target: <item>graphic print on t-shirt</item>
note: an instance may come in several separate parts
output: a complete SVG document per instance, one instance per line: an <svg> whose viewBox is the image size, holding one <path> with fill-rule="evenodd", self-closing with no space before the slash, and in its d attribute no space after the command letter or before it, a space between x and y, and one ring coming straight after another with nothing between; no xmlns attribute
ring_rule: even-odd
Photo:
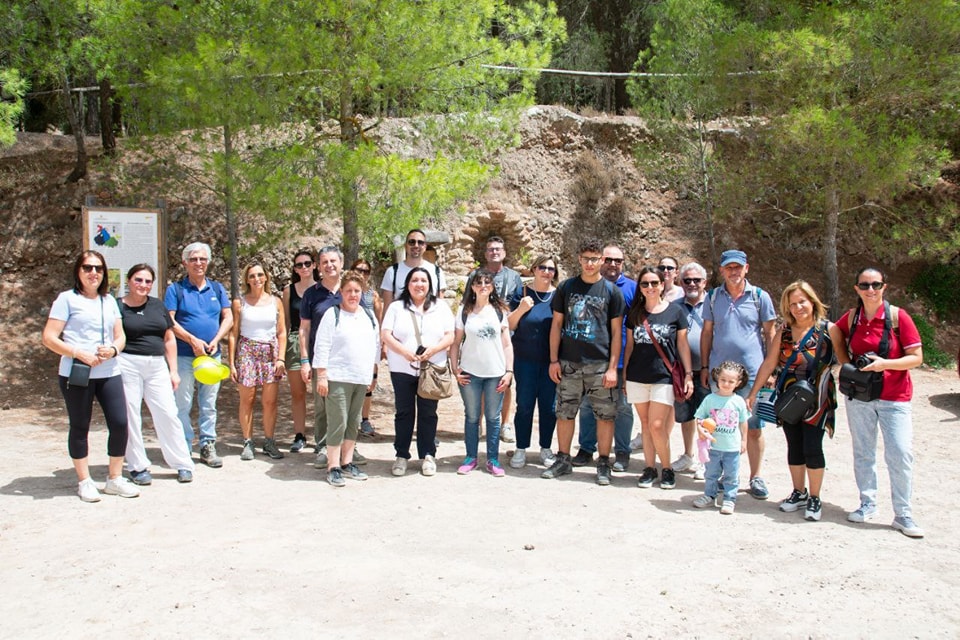
<svg viewBox="0 0 960 640"><path fill-rule="evenodd" d="M737 408L725 407L717 409L711 409L710 413L716 424L716 435L732 435L738 432L739 428L739 416Z"/></svg>
<svg viewBox="0 0 960 640"><path fill-rule="evenodd" d="M600 320L606 321L606 307L607 299L603 297L574 293L569 298L569 313L564 326L564 334L568 337L580 341L589 342L596 339Z"/></svg>

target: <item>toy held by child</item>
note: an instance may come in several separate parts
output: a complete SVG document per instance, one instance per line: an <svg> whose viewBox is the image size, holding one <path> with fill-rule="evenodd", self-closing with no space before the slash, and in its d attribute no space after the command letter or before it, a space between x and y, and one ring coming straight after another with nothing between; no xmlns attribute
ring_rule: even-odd
<svg viewBox="0 0 960 640"><path fill-rule="evenodd" d="M702 419L697 421L698 436L698 456L701 463L705 463L709 461L709 453L711 445L717 439L712 435L716 429L716 422L711 418Z"/></svg>

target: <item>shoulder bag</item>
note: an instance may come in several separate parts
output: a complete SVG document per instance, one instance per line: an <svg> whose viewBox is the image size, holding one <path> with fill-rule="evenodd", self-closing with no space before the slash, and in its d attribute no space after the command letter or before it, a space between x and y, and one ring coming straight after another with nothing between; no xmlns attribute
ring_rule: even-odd
<svg viewBox="0 0 960 640"><path fill-rule="evenodd" d="M422 398L432 400L439 400L447 398L453 395L454 385L453 377L450 370L449 357L444 365L435 365L428 360L420 362L420 369L417 394ZM413 311L409 309L418 345L422 347L422 342L420 328L417 322L416 316Z"/></svg>
<svg viewBox="0 0 960 640"><path fill-rule="evenodd" d="M681 403L686 402L685 381L686 374L683 365L678 358L675 362L671 363L660 346L646 318L645 317L643 324L655 348L671 375L671 380L676 402Z"/></svg>
<svg viewBox="0 0 960 640"><path fill-rule="evenodd" d="M851 358L852 362L842 365L840 372L838 386L840 393L851 399L867 402L879 399L883 389L883 372L869 372L863 371L853 362L863 365L859 358ZM883 358L889 357L889 341L891 332L894 328L892 315L900 311L884 299L884 329L878 348L878 355ZM862 305L858 305L854 313L850 316L849 335L847 342L848 356L853 336L858 324L862 310Z"/></svg>
<svg viewBox="0 0 960 640"><path fill-rule="evenodd" d="M817 333L817 345L814 358L806 370L806 379L798 379L786 389L778 393L774 408L778 421L782 424L799 424L815 408L818 397L817 391L810 382L811 374L815 375L817 362L819 357L820 345L823 339L822 333ZM801 350L800 346L806 343L812 333L816 332L817 327L813 326L798 343L790 357L784 366L777 388L779 389L791 366L798 356Z"/></svg>

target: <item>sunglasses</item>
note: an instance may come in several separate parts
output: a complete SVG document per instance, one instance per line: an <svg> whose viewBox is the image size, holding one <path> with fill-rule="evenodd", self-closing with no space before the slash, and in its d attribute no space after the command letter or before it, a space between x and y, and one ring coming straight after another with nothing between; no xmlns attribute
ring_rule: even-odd
<svg viewBox="0 0 960 640"><path fill-rule="evenodd" d="M876 291L881 290L885 286L885 282L860 282L856 285L859 290L863 291L867 291L871 288Z"/></svg>
<svg viewBox="0 0 960 640"><path fill-rule="evenodd" d="M363 275L369 275L371 272L370 268L358 267L353 270Z"/></svg>
<svg viewBox="0 0 960 640"><path fill-rule="evenodd" d="M492 281L488 279L477 279L471 285L481 287L492 286Z"/></svg>
<svg viewBox="0 0 960 640"><path fill-rule="evenodd" d="M425 240L413 239L408 239L407 241L407 245L410 246L426 246L426 242Z"/></svg>
<svg viewBox="0 0 960 640"><path fill-rule="evenodd" d="M675 271L676 267L674 266L664 265L660 265L656 268L660 271Z"/></svg>
<svg viewBox="0 0 960 640"><path fill-rule="evenodd" d="M642 281L638 283L641 288L655 288L662 284L658 281Z"/></svg>
<svg viewBox="0 0 960 640"><path fill-rule="evenodd" d="M134 283L144 285L152 285L154 280L145 278L139 277L134 277L133 279Z"/></svg>
<svg viewBox="0 0 960 640"><path fill-rule="evenodd" d="M303 261L301 262L295 262L294 267L298 269L304 268L308 268L312 267L313 263L312 261Z"/></svg>
<svg viewBox="0 0 960 640"><path fill-rule="evenodd" d="M100 265L82 264L81 266L83 273L88 273L95 272L99 274L104 272L104 266Z"/></svg>
<svg viewBox="0 0 960 640"><path fill-rule="evenodd" d="M703 280L702 278L686 278L682 279L683 284L688 285L695 284L699 284L704 281Z"/></svg>
<svg viewBox="0 0 960 640"><path fill-rule="evenodd" d="M248 279L265 279L266 275L263 273L252 273L248 275Z"/></svg>
<svg viewBox="0 0 960 640"><path fill-rule="evenodd" d="M624 262L624 258L619 258L605 257L603 260L604 264L611 265L620 265Z"/></svg>
<svg viewBox="0 0 960 640"><path fill-rule="evenodd" d="M538 265L536 269L543 272L552 273L556 273L557 270L556 267L544 265Z"/></svg>

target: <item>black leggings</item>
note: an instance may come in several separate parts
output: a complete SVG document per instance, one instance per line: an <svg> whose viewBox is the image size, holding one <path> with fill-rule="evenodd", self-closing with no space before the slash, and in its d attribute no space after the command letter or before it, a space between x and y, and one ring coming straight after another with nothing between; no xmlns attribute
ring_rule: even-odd
<svg viewBox="0 0 960 640"><path fill-rule="evenodd" d="M792 466L805 466L809 469L823 469L825 465L822 443L824 432L821 428L804 423L798 425L783 423L782 428L787 440L787 454L788 464Z"/></svg>
<svg viewBox="0 0 960 640"><path fill-rule="evenodd" d="M68 386L68 377L59 376L59 385L65 402L69 420L68 451L72 459L82 459L88 457L88 436L94 398L98 401L103 411L108 430L107 452L110 457L124 457L127 440L127 417L125 397L121 375L107 378L90 378L88 387Z"/></svg>

